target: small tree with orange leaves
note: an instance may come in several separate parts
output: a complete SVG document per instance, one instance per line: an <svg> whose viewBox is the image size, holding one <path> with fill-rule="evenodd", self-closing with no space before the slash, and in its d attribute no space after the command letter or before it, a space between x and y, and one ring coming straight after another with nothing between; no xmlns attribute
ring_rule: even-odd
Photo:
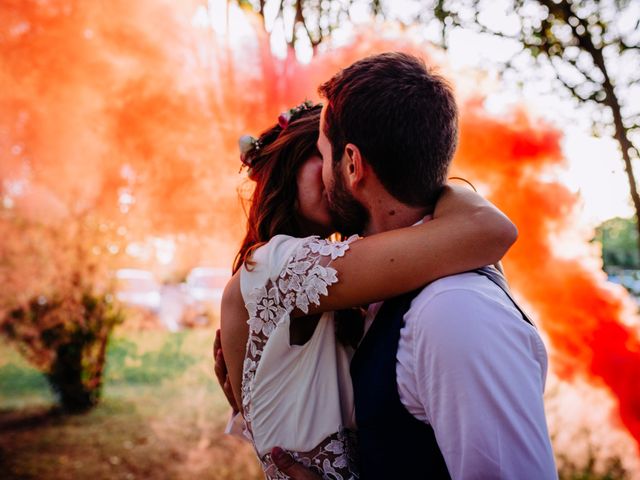
<svg viewBox="0 0 640 480"><path fill-rule="evenodd" d="M4 238L0 245L0 276L5 287L0 295L0 330L30 362L44 373L63 409L72 413L84 411L96 405L100 397L108 341L114 327L123 321L123 314L115 302L103 266L104 258L97 255L94 249L98 238L105 239L105 232L93 231L85 218L49 225L26 219L15 212L5 209L0 217ZM88 242L89 233L93 233L93 238Z"/></svg>
<svg viewBox="0 0 640 480"><path fill-rule="evenodd" d="M121 322L123 317L108 294L99 294L79 286L64 293L57 294L50 298L40 296L33 298L25 305L18 306L5 315L0 326L4 334L11 339L28 360L44 372L63 409L69 412L82 412L96 405L100 398L107 343L114 326Z"/></svg>

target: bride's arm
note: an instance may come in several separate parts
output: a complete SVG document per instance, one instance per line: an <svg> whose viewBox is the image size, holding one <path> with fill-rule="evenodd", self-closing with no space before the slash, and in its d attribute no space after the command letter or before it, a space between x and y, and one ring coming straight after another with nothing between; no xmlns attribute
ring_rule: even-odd
<svg viewBox="0 0 640 480"><path fill-rule="evenodd" d="M333 261L330 266L337 271L338 282L329 287L329 295L320 297L320 305L309 305L309 313L337 310L383 300L411 291L436 279L498 262L517 239L517 230L514 224L492 204L479 195L465 188L448 186L436 205L433 219L420 225L379 233L353 242L344 256Z"/></svg>
<svg viewBox="0 0 640 480"><path fill-rule="evenodd" d="M239 410L242 411L241 393L242 371L249 330L247 323L249 316L243 302L240 286L240 275L237 271L225 288L221 303L221 346L224 353L224 359L216 359L216 363L226 367L235 399L235 403ZM224 389L224 384L220 386Z"/></svg>

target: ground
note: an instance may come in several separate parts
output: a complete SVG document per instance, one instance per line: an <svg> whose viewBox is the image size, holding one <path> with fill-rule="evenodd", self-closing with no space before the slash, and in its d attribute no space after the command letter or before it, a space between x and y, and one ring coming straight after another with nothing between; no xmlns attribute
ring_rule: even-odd
<svg viewBox="0 0 640 480"><path fill-rule="evenodd" d="M28 365L10 345L0 340L0 476L4 479L194 479L210 480L263 478L251 447L240 440L222 434L229 409L212 373L211 350L213 331L209 329L172 333L158 331L116 332L110 345L103 398L99 406L87 414L66 417L52 409L54 400L42 375Z"/></svg>
<svg viewBox="0 0 640 480"><path fill-rule="evenodd" d="M174 480L256 480L264 478L251 447L241 440L222 434L228 415L227 403L213 376L211 355L213 328L173 333L158 331L116 331L109 348L103 399L99 406L87 414L68 416L53 411L54 399L43 376L27 364L14 349L0 338L0 479L77 480L127 479ZM625 478L640 478L633 469L625 471L613 443L593 443L593 438L605 437L601 424L566 428L566 405L555 405L558 395L557 386L547 389L547 401L550 406L549 418L562 480L619 480ZM592 407L602 403L598 396L585 402ZM607 423L596 416L594 422ZM559 448L563 442L572 446Z"/></svg>

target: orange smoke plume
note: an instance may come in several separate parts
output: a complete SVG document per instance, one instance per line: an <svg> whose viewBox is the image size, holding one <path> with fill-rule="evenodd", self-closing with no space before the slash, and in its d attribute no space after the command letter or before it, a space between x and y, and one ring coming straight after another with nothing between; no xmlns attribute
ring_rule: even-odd
<svg viewBox="0 0 640 480"><path fill-rule="evenodd" d="M550 168L562 162L558 132L547 125L536 123L523 112L515 112L511 118L496 119L483 112L479 104L472 102L463 109L461 121L461 140L454 166L471 178L487 183L490 197L520 228L520 239L508 254L506 265L513 286L535 311L540 325L551 341L555 371L563 378L581 375L610 390L618 400L622 422L636 440L640 443L640 390L636 387L640 374L640 343L637 334L626 323L634 318L633 307L621 290L608 284L599 264L583 257L568 257L557 252L559 239L564 230L572 226L572 213L576 198L564 185L543 179Z"/></svg>
<svg viewBox="0 0 640 480"><path fill-rule="evenodd" d="M220 251L202 253L201 259L230 261L242 234L245 222L236 193L241 181L236 140L243 133L256 134L274 122L281 111L307 98L317 99L316 87L340 68L368 54L403 48L433 61L440 54L405 40L363 34L348 46L317 55L309 65L298 64L292 55L280 60L270 52L268 39L250 15L233 8L221 15L195 2L113 0L109 2L4 0L0 6L0 192L27 216L65 219L69 212L89 208L103 219L123 225L140 235L193 233L218 239ZM608 389L617 399L622 422L640 444L640 351L638 337L625 323L633 318L625 295L607 284L592 251L586 259L559 253L558 240L572 225L572 211L576 198L565 186L549 179L549 171L561 165L560 132L518 110L509 117L496 118L485 111L480 100L462 102L460 146L454 164L455 172L483 186L488 196L512 218L520 229L520 239L504 262L514 288L536 313L539 325L550 340L556 369L563 379L578 375Z"/></svg>

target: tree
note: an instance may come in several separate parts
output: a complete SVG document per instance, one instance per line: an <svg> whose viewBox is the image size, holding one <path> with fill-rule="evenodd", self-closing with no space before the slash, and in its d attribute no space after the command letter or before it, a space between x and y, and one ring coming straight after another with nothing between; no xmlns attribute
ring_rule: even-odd
<svg viewBox="0 0 640 480"><path fill-rule="evenodd" d="M296 0L292 1L278 0L237 0L237 3L241 6L250 8L259 14L266 29L267 25L265 21L266 8L275 5L276 15L274 22L280 21L284 23L286 19L294 19L285 26L285 35L288 46L294 48L301 42L308 42L315 52L317 46L333 32L340 25L350 21L351 17L350 8L357 2L353 0L337 1L315 0ZM367 7L375 15L382 13L382 4L381 0L366 2Z"/></svg>
<svg viewBox="0 0 640 480"><path fill-rule="evenodd" d="M107 346L112 330L125 319L114 298L106 269L107 259L96 254L99 248L116 245L117 237L112 239L108 229L101 228L86 215L57 224L47 224L42 221L26 219L22 214L11 209L0 209L0 222L4 237L0 245L0 276L3 280L3 290L0 296L0 333L4 334L30 362L44 373L62 408L71 413L84 411L96 405L100 399Z"/></svg>
<svg viewBox="0 0 640 480"><path fill-rule="evenodd" d="M635 228L636 219L630 219L617 217L604 222L596 228L596 235L594 240L599 242L602 246L602 254L604 267L608 270L614 267L629 269L640 269L640 257L636 247L638 234Z"/></svg>
<svg viewBox="0 0 640 480"><path fill-rule="evenodd" d="M49 298L42 296L34 297L25 305L21 305L8 312L0 322L0 329L18 348L27 359L44 373L62 408L67 412L74 413L86 411L97 404L101 396L107 344L114 327L122 321L123 317L109 294L99 294L78 284L75 289L68 289Z"/></svg>
<svg viewBox="0 0 640 480"><path fill-rule="evenodd" d="M636 213L636 218L640 218L640 197L632 160L639 159L640 106L631 104L626 98L640 84L640 44L638 36L640 13L629 0L510 0L507 13L517 20L519 28L506 32L488 26L482 16L483 0L470 0L465 2L436 2L435 16L443 22L443 42L446 37L446 31L457 27L466 28L516 41L538 62L551 67L560 86L581 106L587 108L591 116L594 134L612 136L618 144L629 184L630 194ZM514 68L512 59L505 64L504 68ZM640 233L640 223L636 222L636 228ZM640 235L637 246L640 253ZM634 64L636 68L624 68Z"/></svg>

